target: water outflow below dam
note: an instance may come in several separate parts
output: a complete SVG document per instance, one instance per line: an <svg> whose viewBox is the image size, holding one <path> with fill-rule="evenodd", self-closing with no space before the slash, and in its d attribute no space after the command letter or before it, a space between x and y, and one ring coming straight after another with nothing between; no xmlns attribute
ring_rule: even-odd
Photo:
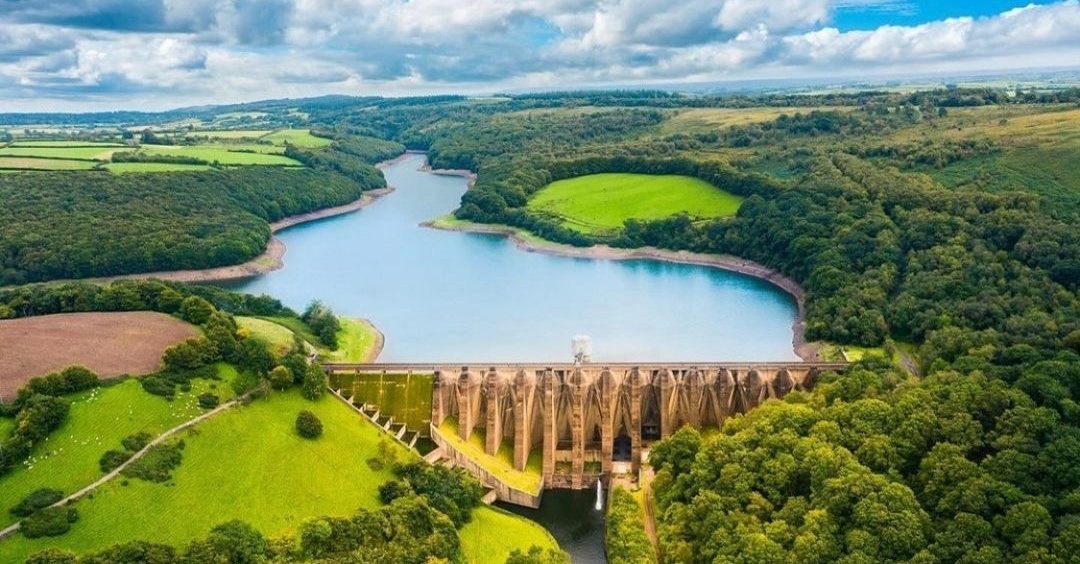
<svg viewBox="0 0 1080 564"><path fill-rule="evenodd" d="M568 361L570 336L581 334L592 336L595 361L659 361L684 360L767 361L795 360L791 330L797 307L793 298L771 284L752 277L715 268L642 259L623 261L572 258L522 251L503 236L433 230L418 224L453 211L466 187L466 179L423 171L425 155L408 155L383 171L395 191L359 212L299 225L278 234L287 246L284 269L226 285L241 292L271 294L297 310L318 298L341 314L368 318L386 335L385 347L379 361Z"/></svg>

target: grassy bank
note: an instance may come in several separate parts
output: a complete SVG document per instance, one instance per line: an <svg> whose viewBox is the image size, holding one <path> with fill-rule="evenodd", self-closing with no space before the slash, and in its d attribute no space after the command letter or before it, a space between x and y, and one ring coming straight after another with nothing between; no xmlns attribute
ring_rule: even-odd
<svg viewBox="0 0 1080 564"><path fill-rule="evenodd" d="M541 450L538 445L532 449L524 471L517 471L513 465L513 447L504 442L495 456L486 455L483 432L474 431L468 441L461 440L458 434L457 420L447 418L438 429L444 438L486 470L496 476L505 483L524 492L533 493L537 492L542 482L542 467Z"/></svg>
<svg viewBox="0 0 1080 564"><path fill-rule="evenodd" d="M695 218L714 218L734 215L743 199L701 180L685 176L618 173L607 173L582 176L553 182L535 194L528 202L528 210L553 214L561 219L567 227L587 233L609 232L621 228L627 219L652 220L664 218L680 213L686 213Z"/></svg>
<svg viewBox="0 0 1080 564"><path fill-rule="evenodd" d="M516 549L524 551L535 544L544 548L558 548L557 543L550 533L540 525L530 520L509 513L497 508L483 506L474 511L471 522L465 525L459 532L462 550L467 564L504 564L510 553Z"/></svg>

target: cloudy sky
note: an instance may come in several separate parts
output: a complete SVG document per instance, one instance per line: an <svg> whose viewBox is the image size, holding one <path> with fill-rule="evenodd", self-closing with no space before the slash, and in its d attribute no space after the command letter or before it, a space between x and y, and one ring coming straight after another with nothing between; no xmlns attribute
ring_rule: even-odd
<svg viewBox="0 0 1080 564"><path fill-rule="evenodd" d="M0 0L0 111L113 109L118 108L161 109L184 105L338 93L391 95L563 88L586 86L783 78L849 78L937 72L958 72L1080 66L1080 0L1028 3L1009 0L125 0Z"/></svg>

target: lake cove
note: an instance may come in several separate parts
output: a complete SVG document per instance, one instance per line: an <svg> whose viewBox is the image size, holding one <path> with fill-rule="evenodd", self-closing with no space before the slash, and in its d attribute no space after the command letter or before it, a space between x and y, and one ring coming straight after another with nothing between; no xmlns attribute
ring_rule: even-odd
<svg viewBox="0 0 1080 564"><path fill-rule="evenodd" d="M595 260L521 251L503 236L427 229L419 224L454 210L466 188L466 178L423 171L424 155L409 155L383 170L394 192L359 212L295 226L277 235L287 246L284 269L225 285L240 292L270 294L297 310L318 298L342 315L368 318L386 337L380 361L551 361L568 359L570 338L578 333L592 336L594 360L689 361L753 361L798 360L792 349L792 325L798 311L793 297L761 279L712 267L647 260Z"/></svg>

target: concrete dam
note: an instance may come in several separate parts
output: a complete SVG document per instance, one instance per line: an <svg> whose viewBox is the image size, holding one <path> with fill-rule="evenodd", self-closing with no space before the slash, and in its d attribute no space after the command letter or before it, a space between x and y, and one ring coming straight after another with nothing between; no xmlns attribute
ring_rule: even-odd
<svg viewBox="0 0 1080 564"><path fill-rule="evenodd" d="M719 427L731 415L748 412L769 398L781 398L793 390L810 390L821 372L843 370L845 363L788 362L784 363L532 363L510 364L324 364L333 390L356 406L374 401L360 396L377 380L384 405L415 426L428 422L429 429L414 429L421 434L430 434L442 457L469 471L498 493L498 499L535 507L544 488L586 488L611 475L637 473L650 443L669 436L682 426ZM381 391L388 385L399 386L407 398Z"/></svg>

